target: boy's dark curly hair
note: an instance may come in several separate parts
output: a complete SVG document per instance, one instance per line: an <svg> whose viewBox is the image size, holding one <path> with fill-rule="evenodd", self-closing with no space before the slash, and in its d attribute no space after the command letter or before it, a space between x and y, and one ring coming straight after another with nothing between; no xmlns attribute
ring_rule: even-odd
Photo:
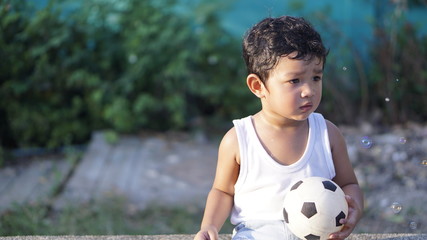
<svg viewBox="0 0 427 240"><path fill-rule="evenodd" d="M315 57L322 61L324 66L329 51L323 45L320 34L311 26L311 24L302 18L286 16L275 18L266 18L251 28L246 34L243 41L243 55L247 68L249 74L256 74L264 82L268 79L270 70L274 68L280 57L287 56L295 51L298 54L292 59L309 59Z"/></svg>

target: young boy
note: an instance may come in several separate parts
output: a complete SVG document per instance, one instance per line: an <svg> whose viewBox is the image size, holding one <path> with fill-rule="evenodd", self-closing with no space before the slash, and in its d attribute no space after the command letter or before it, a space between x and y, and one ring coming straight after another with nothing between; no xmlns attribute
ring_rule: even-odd
<svg viewBox="0 0 427 240"><path fill-rule="evenodd" d="M342 220L344 227L340 232L331 234L330 239L344 239L350 235L362 215L363 203L363 196L349 159L344 139L337 127L315 111L321 101L323 71L327 53L320 36L305 19L286 16L277 18L266 18L251 28L243 40L243 54L248 71L247 86L261 101L262 109L254 115L233 122L235 126L224 135L219 147L217 170L213 186L208 196L204 215L200 230L195 237L196 240L218 240L218 232L231 212L231 222L236 226L233 232L233 239L250 239L269 240L298 239L285 227L282 213L284 196L291 185L304 177L316 176L325 177L334 181L344 190L349 207L348 219Z"/></svg>

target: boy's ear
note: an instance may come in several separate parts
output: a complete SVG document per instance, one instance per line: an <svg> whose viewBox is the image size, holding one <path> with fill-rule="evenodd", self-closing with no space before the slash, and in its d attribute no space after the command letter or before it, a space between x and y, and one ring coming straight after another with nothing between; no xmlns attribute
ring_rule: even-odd
<svg viewBox="0 0 427 240"><path fill-rule="evenodd" d="M247 80L247 85L251 92L257 96L259 98L263 98L265 95L265 88L264 84L257 74L249 74L247 77L246 82Z"/></svg>

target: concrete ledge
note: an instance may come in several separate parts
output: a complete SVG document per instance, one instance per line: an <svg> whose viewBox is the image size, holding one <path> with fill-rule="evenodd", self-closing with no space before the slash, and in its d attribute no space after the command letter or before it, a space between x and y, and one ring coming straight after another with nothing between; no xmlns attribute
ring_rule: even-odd
<svg viewBox="0 0 427 240"><path fill-rule="evenodd" d="M0 240L99 240L163 240L192 240L195 235L137 235L133 236L127 235L121 236L22 236L4 237L0 237ZM427 240L427 234L353 234L346 240ZM220 235L220 240L230 240L231 236L227 234Z"/></svg>

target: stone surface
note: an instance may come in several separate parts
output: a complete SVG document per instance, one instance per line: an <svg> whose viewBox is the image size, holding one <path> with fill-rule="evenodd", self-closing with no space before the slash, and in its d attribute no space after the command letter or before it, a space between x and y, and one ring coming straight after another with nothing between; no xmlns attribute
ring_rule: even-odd
<svg viewBox="0 0 427 240"><path fill-rule="evenodd" d="M28 164L23 164L12 167L7 167L0 169L0 212L3 212L15 204L23 204L39 202L45 202L49 201L56 188L64 181L72 167L72 162L65 159L57 158L58 159L38 160L33 161Z"/></svg>
<svg viewBox="0 0 427 240"><path fill-rule="evenodd" d="M0 240L98 240L96 239L103 240L193 240L194 235L138 235L134 236L27 236L5 237L0 237ZM427 240L427 234L353 234L346 240ZM227 240L231 239L231 236L227 234L221 234L219 240Z"/></svg>
<svg viewBox="0 0 427 240"><path fill-rule="evenodd" d="M143 209L148 205L152 203L167 205L192 204L203 207L208 192L212 184L216 166L217 148L216 144L208 144L197 142L185 135L152 135L148 137L130 136L122 136L118 142L113 144L107 143L102 133L95 133L83 158L62 193L55 202L54 208L59 209L69 204L84 203L98 200L111 195L121 196L128 200L130 204L139 209Z"/></svg>

